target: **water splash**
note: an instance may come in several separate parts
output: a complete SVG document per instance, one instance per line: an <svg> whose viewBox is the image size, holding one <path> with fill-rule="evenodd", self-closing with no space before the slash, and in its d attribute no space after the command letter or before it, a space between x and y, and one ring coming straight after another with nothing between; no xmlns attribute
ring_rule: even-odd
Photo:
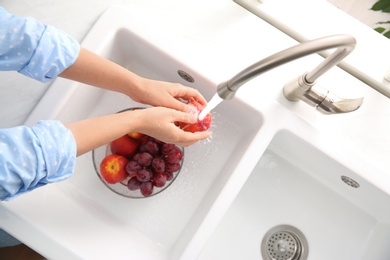
<svg viewBox="0 0 390 260"><path fill-rule="evenodd" d="M201 120L203 120L208 113L213 109L219 105L223 100L218 94L217 92L211 99L206 106L201 112L199 115L198 119Z"/></svg>

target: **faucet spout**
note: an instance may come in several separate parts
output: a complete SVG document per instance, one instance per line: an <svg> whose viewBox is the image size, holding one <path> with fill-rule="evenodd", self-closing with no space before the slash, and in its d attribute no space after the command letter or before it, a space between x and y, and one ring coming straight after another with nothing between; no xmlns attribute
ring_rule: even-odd
<svg viewBox="0 0 390 260"><path fill-rule="evenodd" d="M285 86L283 91L286 98L291 101L303 100L312 102L310 95L312 87L314 86L316 80L352 52L356 45L356 41L354 37L347 35L333 35L305 42L286 49L261 60L243 70L229 80L219 84L217 90L218 95L223 99L232 99L239 88L248 81L260 75L269 70L299 58L326 50L338 48L315 68L311 71L298 78L298 80ZM317 98L320 100L314 105L320 107L321 102L325 101L325 96ZM327 108L319 108L325 111L340 111L342 110ZM339 104L348 102L344 100ZM328 103L332 102L324 102L323 106ZM309 99L307 97L309 92Z"/></svg>

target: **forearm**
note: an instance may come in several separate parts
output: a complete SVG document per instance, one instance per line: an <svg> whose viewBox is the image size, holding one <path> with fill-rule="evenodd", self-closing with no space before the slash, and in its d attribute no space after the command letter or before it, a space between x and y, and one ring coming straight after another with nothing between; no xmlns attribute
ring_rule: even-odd
<svg viewBox="0 0 390 260"><path fill-rule="evenodd" d="M81 48L77 59L73 64L62 72L59 76L65 78L109 90L116 91L131 96L134 92L138 91L138 88L142 83L143 78L135 74L115 63L101 57L85 49Z"/></svg>
<svg viewBox="0 0 390 260"><path fill-rule="evenodd" d="M137 111L130 111L121 113L92 118L68 124L66 126L72 133L76 142L77 148L77 156L81 155L108 143L119 137L124 135L129 132L135 131L138 125L139 119L137 119L138 115Z"/></svg>

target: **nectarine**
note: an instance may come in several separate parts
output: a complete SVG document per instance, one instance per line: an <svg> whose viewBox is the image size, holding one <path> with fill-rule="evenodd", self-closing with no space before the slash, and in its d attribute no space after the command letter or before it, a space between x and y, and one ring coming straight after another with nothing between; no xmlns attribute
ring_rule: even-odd
<svg viewBox="0 0 390 260"><path fill-rule="evenodd" d="M129 159L136 153L140 145L139 141L126 135L123 136L115 140L110 143L110 148L112 153L124 156Z"/></svg>
<svg viewBox="0 0 390 260"><path fill-rule="evenodd" d="M206 131L211 125L212 121L212 117L210 113L208 113L203 120L199 120L199 118L196 123L192 124L189 124L181 122L179 124L180 128L184 130L185 131L195 133L193 132ZM188 104L196 108L198 116L200 113L204 108L204 106L199 103L199 102L195 100L191 100Z"/></svg>
<svg viewBox="0 0 390 260"><path fill-rule="evenodd" d="M100 171L102 176L107 183L113 184L122 181L127 178L128 175L126 171L126 166L128 162L128 159L123 156L115 154L111 154L111 155L106 156L102 161L100 165Z"/></svg>

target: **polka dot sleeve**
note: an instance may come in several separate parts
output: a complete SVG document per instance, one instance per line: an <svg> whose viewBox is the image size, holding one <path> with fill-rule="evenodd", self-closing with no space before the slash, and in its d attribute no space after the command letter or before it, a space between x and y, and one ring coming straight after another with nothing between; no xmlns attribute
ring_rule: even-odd
<svg viewBox="0 0 390 260"><path fill-rule="evenodd" d="M22 74L40 81L45 82L52 80L59 74L68 67L73 64L77 57L80 49L80 46L77 41L65 33L51 26L44 25L34 18L24 17L18 17L7 12L0 6L0 70L7 71L17 71Z"/></svg>
<svg viewBox="0 0 390 260"><path fill-rule="evenodd" d="M76 144L71 131L66 128L58 121L47 121L39 121L38 124L31 128L23 126L5 129L0 129L0 200L9 200L19 195L30 191L49 183L61 181L69 177L73 172L76 159Z"/></svg>

